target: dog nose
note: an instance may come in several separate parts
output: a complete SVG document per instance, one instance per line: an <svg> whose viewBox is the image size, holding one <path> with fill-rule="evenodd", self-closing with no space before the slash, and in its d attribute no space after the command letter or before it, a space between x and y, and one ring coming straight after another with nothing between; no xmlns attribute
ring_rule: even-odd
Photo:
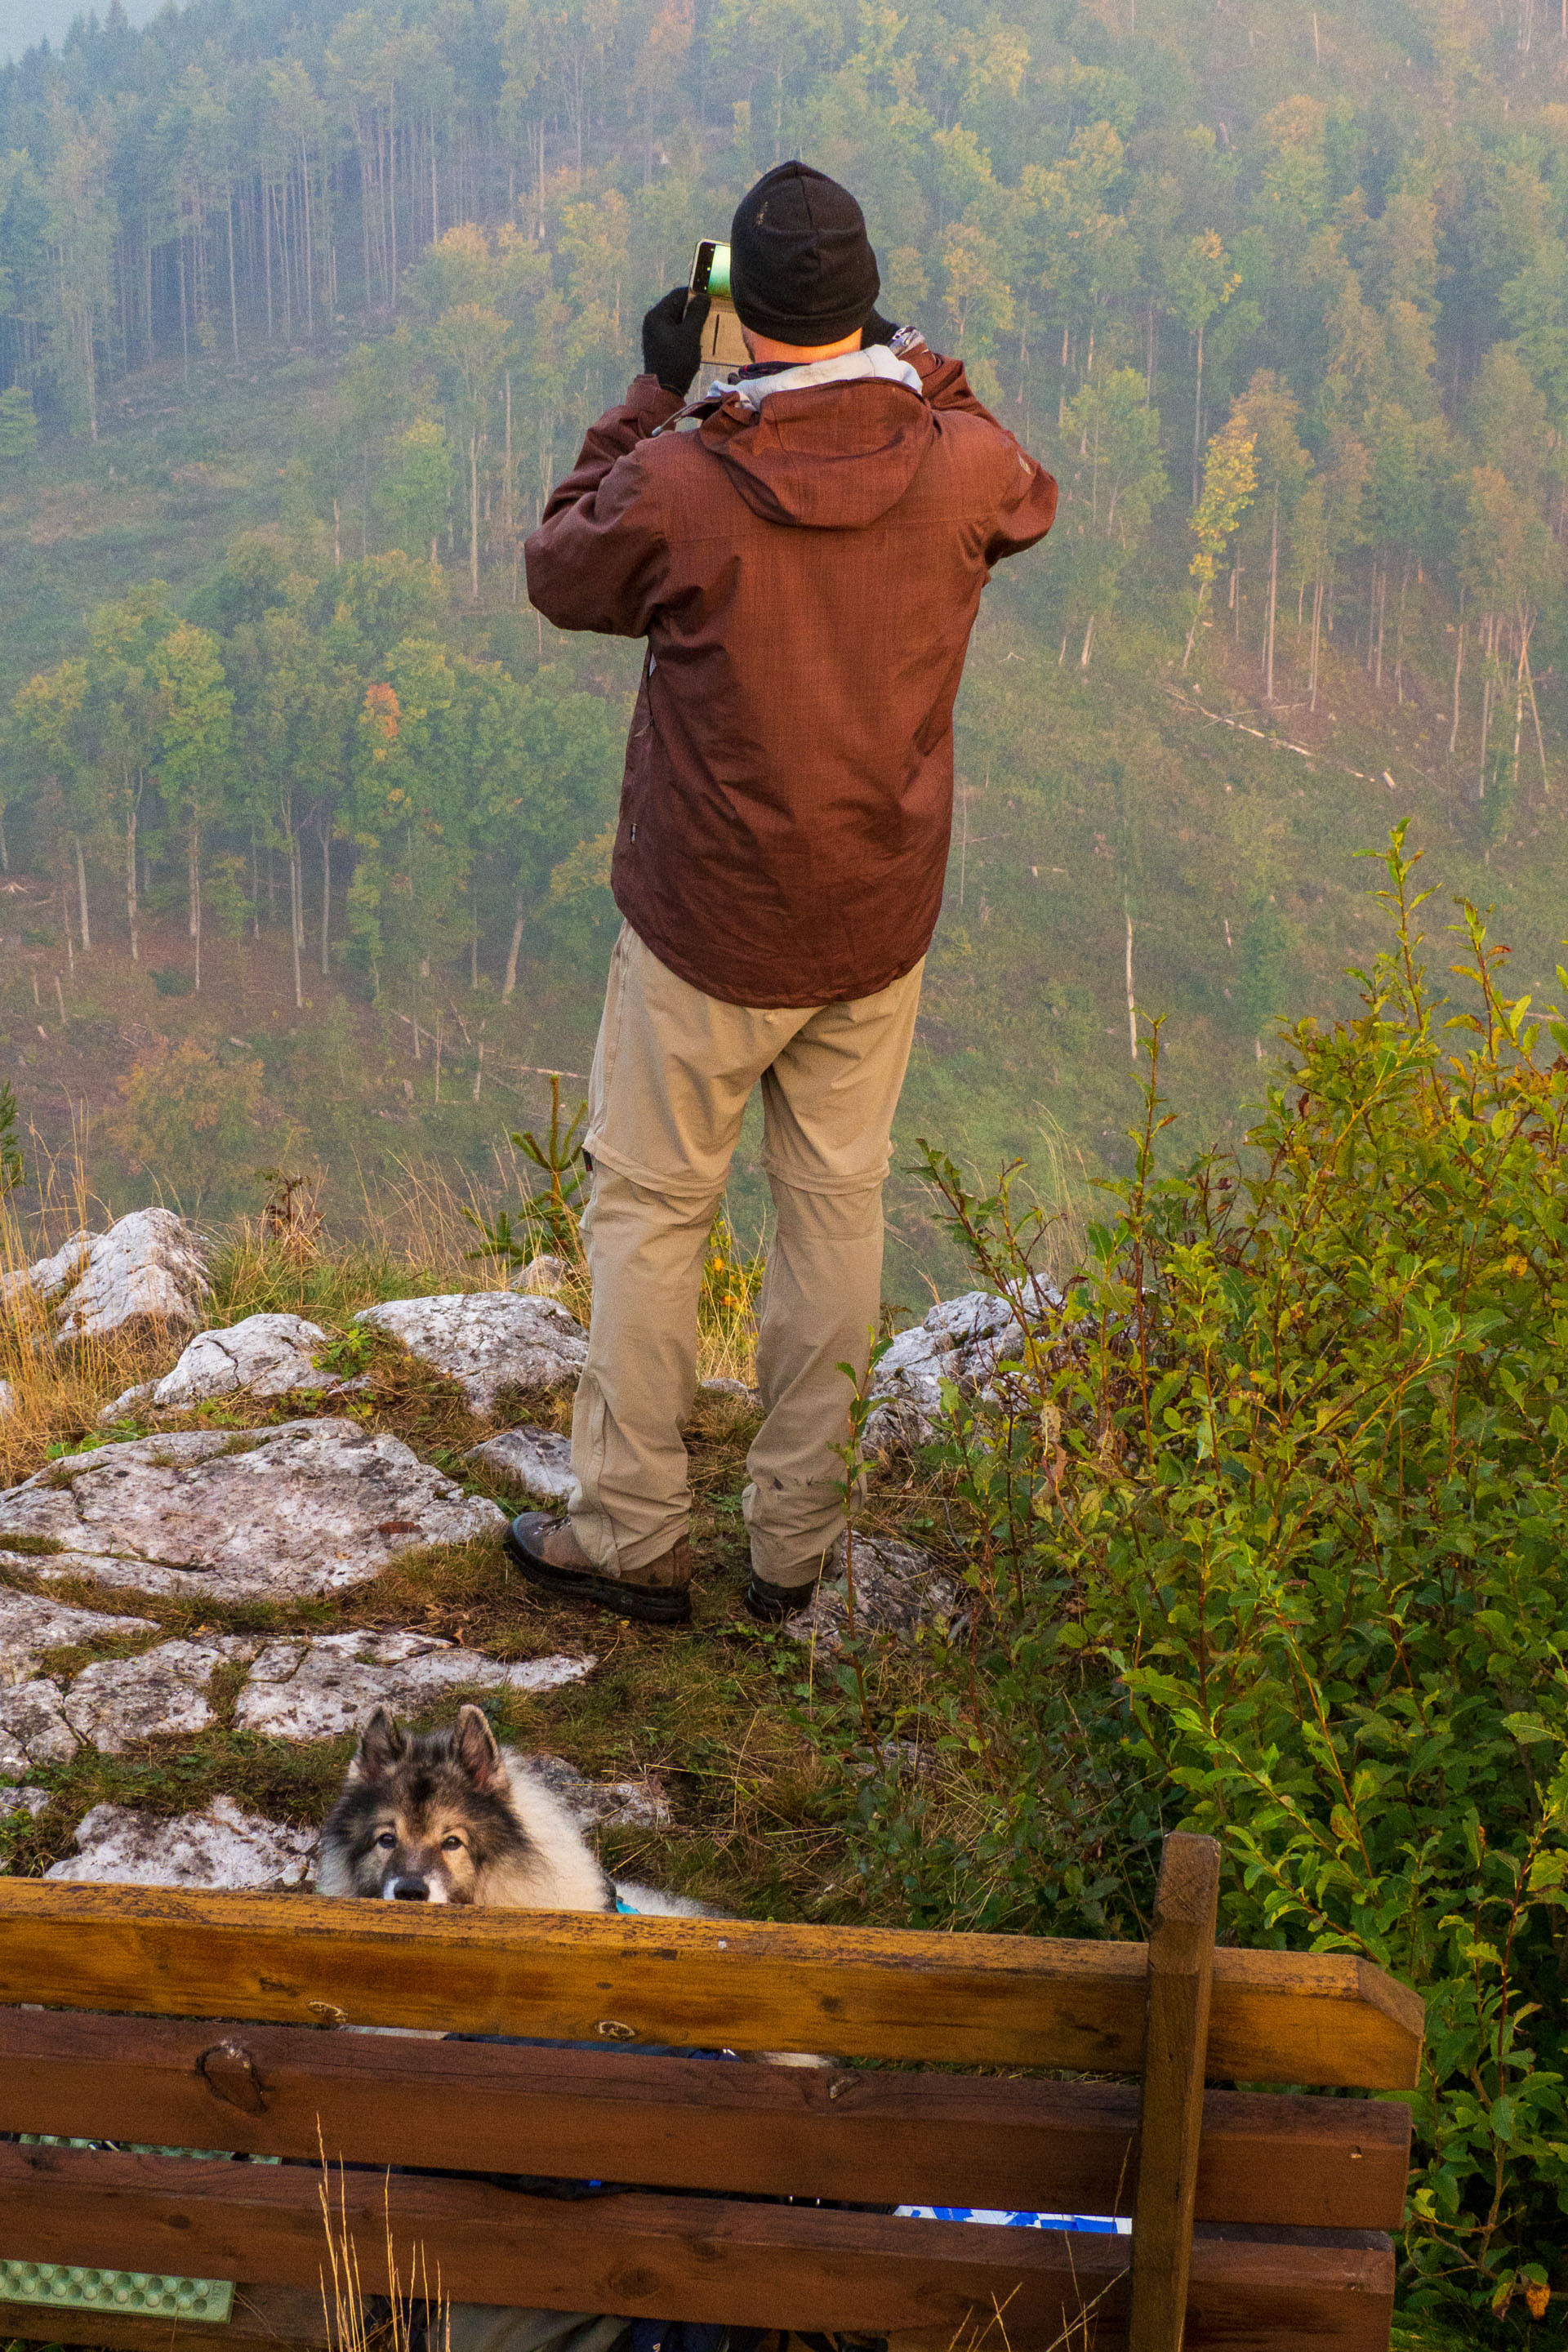
<svg viewBox="0 0 1568 2352"><path fill-rule="evenodd" d="M429 1891L426 1880L419 1876L405 1875L395 1879L390 1890L393 1899L413 1901L429 1901Z"/></svg>

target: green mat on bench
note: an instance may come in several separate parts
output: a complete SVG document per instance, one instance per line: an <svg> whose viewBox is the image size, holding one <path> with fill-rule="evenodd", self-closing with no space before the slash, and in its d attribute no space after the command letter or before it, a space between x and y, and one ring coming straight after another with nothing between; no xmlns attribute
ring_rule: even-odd
<svg viewBox="0 0 1568 2352"><path fill-rule="evenodd" d="M0 2259L0 2302L74 2310L92 2310L217 2324L226 2323L231 2315L234 2290L233 2282L115 2271Z"/></svg>
<svg viewBox="0 0 1568 2352"><path fill-rule="evenodd" d="M0 2257L0 2301L60 2309L90 2309L223 2324L231 2317L234 2282L110 2270L95 2267L35 2263ZM235 2161L232 2151L163 2147L147 2144L114 2143L121 2153L142 2153L210 2160ZM92 2148L101 2143L42 2135L21 2135L21 2145ZM278 2163L276 2157L246 2158L244 2161Z"/></svg>

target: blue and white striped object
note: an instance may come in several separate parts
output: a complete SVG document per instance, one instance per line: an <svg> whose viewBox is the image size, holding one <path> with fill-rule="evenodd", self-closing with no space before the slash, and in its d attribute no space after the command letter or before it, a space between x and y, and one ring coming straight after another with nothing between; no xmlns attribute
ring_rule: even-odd
<svg viewBox="0 0 1568 2352"><path fill-rule="evenodd" d="M929 2206L901 2206L896 2209L898 2216L1019 2228L1035 2228L1086 2233L1131 2235L1131 2219L1094 2215L1082 2215L1002 2210Z"/></svg>

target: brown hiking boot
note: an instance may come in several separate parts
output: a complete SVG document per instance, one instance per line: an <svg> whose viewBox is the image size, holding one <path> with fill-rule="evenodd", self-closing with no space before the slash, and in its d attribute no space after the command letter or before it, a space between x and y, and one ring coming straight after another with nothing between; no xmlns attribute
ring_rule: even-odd
<svg viewBox="0 0 1568 2352"><path fill-rule="evenodd" d="M531 1511L513 1519L502 1545L531 1586L560 1600L606 1609L618 1615L655 1624L682 1624L690 1621L689 1585L692 1569L689 1542L683 1538L659 1558L639 1569L636 1582L608 1575L582 1550L569 1517Z"/></svg>

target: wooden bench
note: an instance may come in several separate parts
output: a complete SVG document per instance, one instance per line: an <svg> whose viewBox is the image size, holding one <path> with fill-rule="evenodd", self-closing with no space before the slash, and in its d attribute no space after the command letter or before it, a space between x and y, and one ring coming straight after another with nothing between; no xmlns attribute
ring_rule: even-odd
<svg viewBox="0 0 1568 2352"><path fill-rule="evenodd" d="M1415 1995L1354 1958L1214 1948L1218 1852L1205 1838L1168 1839L1149 1945L498 1911L0 1881L0 2133L293 2158L280 2166L0 2142L0 2258L238 2281L226 2326L0 2305L6 2334L167 2352L175 2347L323 2343L321 2151L367 2294L385 2291L388 2222L405 2281L417 2252L454 2300L882 2336L919 2352L977 2343L1026 2352L1056 2347L1384 2352L1409 2155L1410 2112L1395 2102L1205 2087L1205 2080L1394 2092L1415 2084L1424 2009ZM847 2202L1131 2215L1131 2238L842 2210ZM942 2070L784 2068L638 2053L637 2042L926 2062ZM468 2172L641 2183L628 2192L572 2202L443 2175ZM352 2024L622 2043L620 2050L511 2047L321 2030ZM1050 2082L1033 2069L1137 2079Z"/></svg>

